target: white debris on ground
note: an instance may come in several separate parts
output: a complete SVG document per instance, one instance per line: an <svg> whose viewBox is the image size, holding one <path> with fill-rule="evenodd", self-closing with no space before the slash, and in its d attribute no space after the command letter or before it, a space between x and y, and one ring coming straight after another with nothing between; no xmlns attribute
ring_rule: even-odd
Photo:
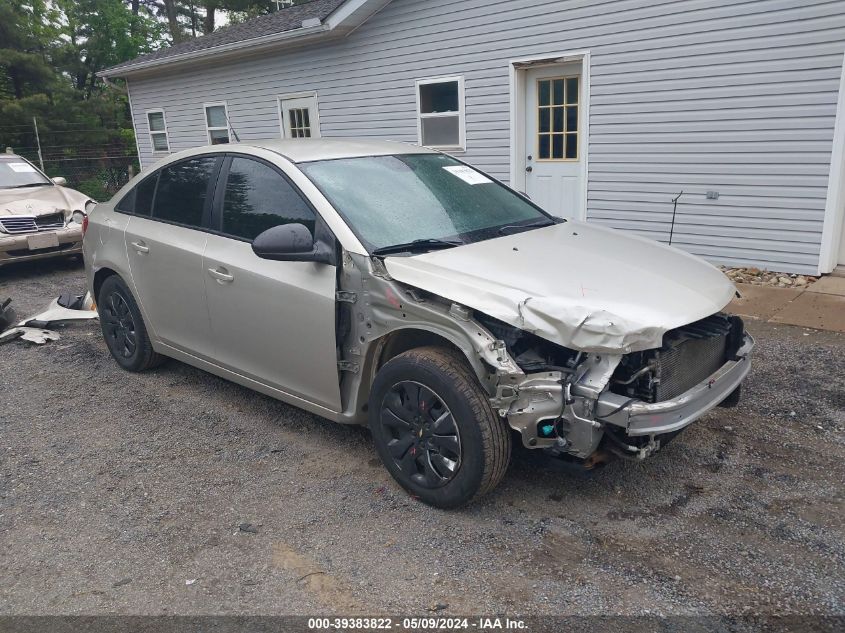
<svg viewBox="0 0 845 633"><path fill-rule="evenodd" d="M775 287L788 288L805 288L819 279L814 276L774 272L753 267L743 268L731 268L723 266L719 268L735 283L742 283Z"/></svg>

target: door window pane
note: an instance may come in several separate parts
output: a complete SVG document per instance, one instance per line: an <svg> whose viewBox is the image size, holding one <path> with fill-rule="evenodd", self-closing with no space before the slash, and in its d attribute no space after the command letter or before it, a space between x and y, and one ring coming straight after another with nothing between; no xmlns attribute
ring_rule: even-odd
<svg viewBox="0 0 845 633"><path fill-rule="evenodd" d="M194 227L201 227L210 179L214 171L217 157L204 157L189 160L166 167L160 172L159 183L155 198L153 217L159 219Z"/></svg>
<svg viewBox="0 0 845 633"><path fill-rule="evenodd" d="M288 111L290 130L290 134L292 138L311 138L311 127L310 122L309 109L307 108L293 108Z"/></svg>
<svg viewBox="0 0 845 633"><path fill-rule="evenodd" d="M150 215L153 199L158 179L158 175L156 174L140 183L136 189L135 199L133 212L138 215L146 216Z"/></svg>
<svg viewBox="0 0 845 633"><path fill-rule="evenodd" d="M537 85L537 117L538 122L537 137L537 153L539 160L577 160L578 130L579 125L578 104L578 78L561 77L538 80Z"/></svg>
<svg viewBox="0 0 845 633"><path fill-rule="evenodd" d="M254 160L236 157L232 161L226 186L223 209L223 232L229 235L252 240L267 229L283 224L298 223L303 224L314 234L315 214L290 183L274 169L265 164Z"/></svg>

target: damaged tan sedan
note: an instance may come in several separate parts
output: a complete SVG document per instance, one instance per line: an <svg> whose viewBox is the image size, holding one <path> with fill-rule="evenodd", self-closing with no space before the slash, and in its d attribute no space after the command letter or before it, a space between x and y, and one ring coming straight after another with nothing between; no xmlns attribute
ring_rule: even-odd
<svg viewBox="0 0 845 633"><path fill-rule="evenodd" d="M369 424L380 459L399 484L427 504L456 508L498 485L508 467L513 435L523 444L590 465L609 455L645 459L713 406L736 403L753 344L740 319L720 313L735 293L733 285L716 269L700 259L669 247L600 227L553 218L519 194L455 158L417 147L388 142L295 140L208 147L175 154L131 182L110 202L93 210L84 241L88 281L99 308L104 337L114 359L128 371L146 370L170 356L340 423Z"/></svg>
<svg viewBox="0 0 845 633"><path fill-rule="evenodd" d="M13 154L0 154L0 265L66 255L74 255L82 252L82 223L88 211L94 206L95 202L84 194L64 186L66 182L64 178L51 179L24 158Z"/></svg>

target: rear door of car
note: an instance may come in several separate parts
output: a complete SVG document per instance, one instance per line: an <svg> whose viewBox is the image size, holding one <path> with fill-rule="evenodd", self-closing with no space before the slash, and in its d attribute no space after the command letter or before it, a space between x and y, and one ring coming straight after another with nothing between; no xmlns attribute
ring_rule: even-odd
<svg viewBox="0 0 845 633"><path fill-rule="evenodd" d="M335 321L336 268L332 265L312 262L286 262L261 259L251 249L252 240L266 229L285 223L302 223L313 232L320 219L306 199L278 167L252 156L233 154L226 157L220 176L214 210L213 231L208 237L203 266L208 306L218 362L226 368L272 387L335 411L341 409L337 364Z"/></svg>
<svg viewBox="0 0 845 633"><path fill-rule="evenodd" d="M168 165L139 185L136 191L132 217L125 231L126 246L132 281L148 325L158 340L174 348L208 360L212 358L213 347L210 322L206 305L202 258L208 236L206 231L210 221L213 192L223 155L196 157Z"/></svg>

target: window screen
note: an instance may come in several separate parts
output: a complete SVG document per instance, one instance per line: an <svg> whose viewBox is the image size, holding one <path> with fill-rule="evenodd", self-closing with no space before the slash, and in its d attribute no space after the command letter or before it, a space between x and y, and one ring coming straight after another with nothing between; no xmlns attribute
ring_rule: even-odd
<svg viewBox="0 0 845 633"><path fill-rule="evenodd" d="M214 171L217 157L204 157L189 160L169 166L161 170L154 205L153 218L196 227L201 226L210 179Z"/></svg>
<svg viewBox="0 0 845 633"><path fill-rule="evenodd" d="M223 209L223 232L230 235L252 240L266 230L278 225L293 223L303 224L314 234L315 214L285 177L266 164L250 159L236 157L232 161L226 186Z"/></svg>

